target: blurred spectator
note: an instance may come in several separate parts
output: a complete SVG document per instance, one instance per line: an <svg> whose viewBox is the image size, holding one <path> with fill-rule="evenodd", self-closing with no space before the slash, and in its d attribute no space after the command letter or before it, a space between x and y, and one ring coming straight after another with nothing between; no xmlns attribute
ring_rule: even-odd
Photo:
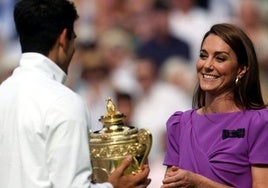
<svg viewBox="0 0 268 188"><path fill-rule="evenodd" d="M191 63L195 63L198 53L200 49L200 44L204 33L208 30L212 23L212 19L209 14L206 10L201 8L196 5L196 1L198 0L169 0L171 9L169 16L169 24L171 32L177 37L181 38L185 40L190 44L191 56Z"/></svg>
<svg viewBox="0 0 268 188"><path fill-rule="evenodd" d="M133 48L129 34L124 30L120 28L111 28L105 31L100 37L98 43L103 60L108 68L110 73L109 78L112 84L116 90L136 94L137 83L135 79L135 75L133 61Z"/></svg>
<svg viewBox="0 0 268 188"><path fill-rule="evenodd" d="M9 52L11 53L3 53L0 57L0 84L11 75L13 71L19 64L20 55L17 53L13 53Z"/></svg>
<svg viewBox="0 0 268 188"><path fill-rule="evenodd" d="M13 8L15 4L18 0L1 0L0 3L0 38L5 39L7 43L8 42L12 41L17 39L17 35L15 29L15 27L13 19Z"/></svg>
<svg viewBox="0 0 268 188"><path fill-rule="evenodd" d="M14 62L15 58L17 60L18 55L20 55L21 51L20 46L18 40L17 34L15 29L15 25L13 19L13 10L15 3L19 0L0 0L0 54L1 60L0 65L0 69L4 70L0 70L2 74L7 67L12 67L14 66ZM7 61L11 63L11 65L8 65ZM9 61L8 58L12 58ZM17 61L15 64L17 65Z"/></svg>
<svg viewBox="0 0 268 188"><path fill-rule="evenodd" d="M255 0L258 1L260 10L260 13L265 25L267 25L268 27L268 1L266 0Z"/></svg>
<svg viewBox="0 0 268 188"><path fill-rule="evenodd" d="M208 10L211 16L213 24L214 23L227 22L231 22L235 19L236 15L236 11L240 4L240 1L242 0L208 0Z"/></svg>
<svg viewBox="0 0 268 188"><path fill-rule="evenodd" d="M149 58L153 59L156 64L158 70L160 69L166 59L174 56L183 58L189 61L190 59L190 47L186 42L181 39L175 37L169 32L168 17L169 9L167 4L162 1L157 0L154 5L152 13L153 13L151 22L153 23L152 29L154 33L153 37L151 40L144 42L140 44L137 50L137 56L140 57Z"/></svg>
<svg viewBox="0 0 268 188"><path fill-rule="evenodd" d="M127 11L129 16L137 16L138 14L146 12L150 10L155 0L146 0L148 1L140 0L125 0L125 5L124 3L125 8Z"/></svg>
<svg viewBox="0 0 268 188"><path fill-rule="evenodd" d="M238 15L238 25L245 31L252 41L254 43L257 55L259 59L260 65L264 68L268 70L268 55L267 51L268 45L268 33L267 26L265 26L260 14L260 4L255 0L242 0Z"/></svg>
<svg viewBox="0 0 268 188"><path fill-rule="evenodd" d="M132 117L134 105L134 99L132 95L128 93L122 92L116 92L115 96L117 109L126 116L124 120L124 124L127 126L133 126L131 119Z"/></svg>
<svg viewBox="0 0 268 188"><path fill-rule="evenodd" d="M76 30L77 39L75 40L80 44L86 44L91 43L96 41L97 34L96 33L96 25L97 7L96 0L74 0L75 6L76 4L78 15L79 13L79 18L76 22L75 24Z"/></svg>
<svg viewBox="0 0 268 188"><path fill-rule="evenodd" d="M154 31L153 32L152 25L153 25L151 20L153 19L152 14L152 5L154 1L155 0L125 0L124 2L125 12L125 16L126 20L124 24L124 28L132 35L132 42L134 46L135 47L141 43L145 42L151 39L153 35Z"/></svg>
<svg viewBox="0 0 268 188"><path fill-rule="evenodd" d="M261 17L261 11L259 2L255 0L245 0L241 1L240 9L238 9L238 17L237 24L245 31L252 41L255 47L256 53L259 61L260 69L260 75L262 90L264 94L264 98L265 102L268 102L268 55L267 51L268 47L268 29Z"/></svg>
<svg viewBox="0 0 268 188"><path fill-rule="evenodd" d="M74 4L75 3L77 11L79 15L79 20L76 21L80 23L82 23L80 22L87 24L94 24L94 20L96 19L97 9L97 2L101 0L73 0Z"/></svg>
<svg viewBox="0 0 268 188"><path fill-rule="evenodd" d="M133 116L133 123L138 126L144 126L155 133L155 138L157 138L163 133L162 131L165 127L167 116L171 114L172 110L185 109L188 107L191 107L191 96L186 96L185 92L166 82L162 82L158 77L155 64L152 59L144 59L136 59L135 63L136 67L136 77L140 85L141 91L136 100L135 105ZM153 145L152 153L157 154L161 154L161 144L156 141Z"/></svg>
<svg viewBox="0 0 268 188"><path fill-rule="evenodd" d="M192 70L195 70L189 63L185 62L185 59L177 58L178 57L174 57L166 60L163 67L161 68L160 73L160 78L164 81L170 83L187 94L190 98L192 96L196 82L196 73Z"/></svg>
<svg viewBox="0 0 268 188"><path fill-rule="evenodd" d="M123 27L125 20L125 12L124 5L123 1L119 0L95 0L96 8L96 15L95 19L96 33L98 35L103 35L103 32L113 27Z"/></svg>
<svg viewBox="0 0 268 188"><path fill-rule="evenodd" d="M191 101L190 97L186 96L184 92L180 92L176 87L170 84L162 82L158 79L155 64L152 60L148 59L138 59L135 61L136 69L136 76L139 83L142 89L140 94L136 100L135 103L132 119L133 125L139 128L147 128L152 134L153 138L153 142L151 151L149 157L149 162L151 171L150 176L152 180L150 187L154 188L159 186L162 182L161 181L165 171L164 167L161 166L165 149L165 124L167 120L168 116L170 116L174 110L181 110L186 109L191 107Z"/></svg>
<svg viewBox="0 0 268 188"><path fill-rule="evenodd" d="M81 81L80 79L76 88L75 91L82 96L82 98L86 101L90 114L92 131L96 131L102 129L102 124L97 120L106 113L106 101L109 97L114 98L114 89L111 84L109 80L109 71L101 56L101 55L96 47L92 47L84 50L80 55L80 59L79 59L81 67Z"/></svg>

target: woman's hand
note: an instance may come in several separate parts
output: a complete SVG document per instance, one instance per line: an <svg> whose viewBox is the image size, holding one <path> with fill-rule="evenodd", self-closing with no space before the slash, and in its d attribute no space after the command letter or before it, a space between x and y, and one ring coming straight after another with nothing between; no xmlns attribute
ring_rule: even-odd
<svg viewBox="0 0 268 188"><path fill-rule="evenodd" d="M161 188L177 188L179 187L184 188L230 188L230 187L216 182L203 176L199 174L193 173L193 172L181 169L179 167L173 166L172 167L168 167L166 171L165 177L163 180L163 186L162 184Z"/></svg>
<svg viewBox="0 0 268 188"><path fill-rule="evenodd" d="M191 188L197 187L196 185L197 179L196 174L186 170L180 169L178 167L172 166L167 169L165 177L163 181L163 186L162 184L161 188L176 188L180 187Z"/></svg>

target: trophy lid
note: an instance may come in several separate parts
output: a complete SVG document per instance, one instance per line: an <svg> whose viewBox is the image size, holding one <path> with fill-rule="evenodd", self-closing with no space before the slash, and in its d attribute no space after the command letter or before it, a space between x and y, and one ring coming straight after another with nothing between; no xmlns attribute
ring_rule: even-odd
<svg viewBox="0 0 268 188"><path fill-rule="evenodd" d="M101 116L99 120L103 125L107 132L115 132L122 131L123 129L124 124L123 120L124 120L126 116L122 113L116 110L116 108L111 98L108 98L107 100L107 104L106 106L107 112L106 114Z"/></svg>

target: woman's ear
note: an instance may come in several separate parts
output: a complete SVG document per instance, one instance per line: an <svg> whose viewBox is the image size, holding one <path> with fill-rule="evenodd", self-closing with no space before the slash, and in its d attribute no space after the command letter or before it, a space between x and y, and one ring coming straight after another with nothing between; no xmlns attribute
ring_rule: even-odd
<svg viewBox="0 0 268 188"><path fill-rule="evenodd" d="M248 70L248 67L246 66L242 66L241 68L240 66L238 73L238 77L241 78L245 75Z"/></svg>

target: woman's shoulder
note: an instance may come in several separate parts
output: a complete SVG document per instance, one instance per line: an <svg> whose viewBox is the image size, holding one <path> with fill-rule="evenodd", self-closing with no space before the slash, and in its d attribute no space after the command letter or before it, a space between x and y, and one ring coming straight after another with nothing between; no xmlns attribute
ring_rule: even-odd
<svg viewBox="0 0 268 188"><path fill-rule="evenodd" d="M264 122L268 122L268 108L262 108L264 109L252 110L248 110L247 112L247 116L251 117L252 121L256 122L260 122L260 121Z"/></svg>
<svg viewBox="0 0 268 188"><path fill-rule="evenodd" d="M267 115L268 113L268 108L264 108L256 110L251 110L253 114L254 113L261 115Z"/></svg>
<svg viewBox="0 0 268 188"><path fill-rule="evenodd" d="M183 111L177 111L172 114L169 118L167 122L167 126L171 126L170 127L179 125L180 123L181 125L182 118L185 119L189 119L189 115L194 111L192 108L191 110Z"/></svg>

